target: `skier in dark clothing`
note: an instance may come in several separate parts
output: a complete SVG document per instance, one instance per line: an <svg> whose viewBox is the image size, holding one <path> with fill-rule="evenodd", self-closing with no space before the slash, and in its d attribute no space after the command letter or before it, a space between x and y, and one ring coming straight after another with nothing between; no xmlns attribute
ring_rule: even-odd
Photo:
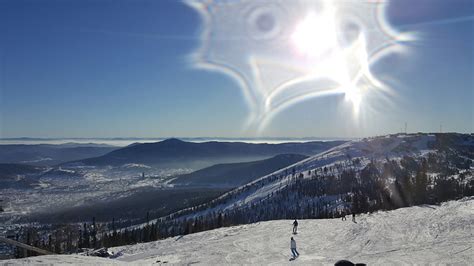
<svg viewBox="0 0 474 266"><path fill-rule="evenodd" d="M352 216L352 220L355 224L356 222L355 217L355 213L353 211Z"/></svg>
<svg viewBox="0 0 474 266"><path fill-rule="evenodd" d="M297 234L297 231L298 223L296 219L295 220L293 223L293 234Z"/></svg>
<svg viewBox="0 0 474 266"><path fill-rule="evenodd" d="M344 210L341 212L342 221L345 221L346 219L346 214Z"/></svg>

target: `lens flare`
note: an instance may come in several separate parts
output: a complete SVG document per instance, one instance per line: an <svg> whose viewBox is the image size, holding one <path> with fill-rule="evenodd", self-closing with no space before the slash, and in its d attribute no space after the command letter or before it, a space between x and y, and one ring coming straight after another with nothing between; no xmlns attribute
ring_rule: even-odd
<svg viewBox="0 0 474 266"><path fill-rule="evenodd" d="M364 100L364 96L378 90L389 89L373 75L370 67L383 56L401 50L402 42L410 40L407 36L392 29L385 19L385 11L388 1L306 0L289 1L285 0L263 1L238 0L188 0L187 4L200 13L203 22L201 40L201 45L191 57L191 65L214 71L220 71L236 79L251 110L249 124L262 130L276 114L293 105L310 98L341 94L351 106L356 118L362 107L368 105Z"/></svg>
<svg viewBox="0 0 474 266"><path fill-rule="evenodd" d="M297 25L295 30L291 36L291 38L299 53L310 57L319 56L331 52L331 50L337 47L337 40L336 33L333 29L335 28L333 18L330 14L326 14L327 12L318 16L316 13L311 12Z"/></svg>

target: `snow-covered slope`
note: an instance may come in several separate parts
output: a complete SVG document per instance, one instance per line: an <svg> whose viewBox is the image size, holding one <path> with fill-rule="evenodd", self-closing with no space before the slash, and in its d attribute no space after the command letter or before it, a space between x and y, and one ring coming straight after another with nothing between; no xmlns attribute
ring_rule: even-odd
<svg viewBox="0 0 474 266"><path fill-rule="evenodd" d="M75 255L63 255L32 257L26 259L3 261L5 265L20 264L85 264L89 265L130 263L144 265L157 263L214 265L231 264L253 264L257 265L286 264L330 265L341 259L345 259L370 265L429 264L437 264L472 265L474 261L474 237L473 233L474 215L474 197L444 203L440 206L426 205L370 214L362 214L356 218L357 223L338 219L300 220L298 233L295 237L300 255L295 261L289 262L290 253L289 244L291 233L292 221L288 220L271 221L219 229L141 244L112 248L111 250L122 255L115 259L105 259Z"/></svg>
<svg viewBox="0 0 474 266"><path fill-rule="evenodd" d="M407 158L419 161L427 158L430 154L445 158L450 157L440 164L448 163L454 165L454 158L462 158L472 163L468 169L459 170L455 165L452 170L457 174L451 174L445 178L455 177L462 171L465 177L464 182L469 182L473 178L474 168L472 164L474 157L474 135L462 134L403 134L375 137L348 142L324 152L260 178L252 182L231 191L205 205L181 211L164 218L167 219L190 219L215 213L227 213L237 209L250 208L255 209L256 205L263 209L275 206L275 202L270 201L284 202L276 196L292 189L292 185L303 180L316 180L322 177L329 179L339 178L343 172L352 171L359 182L362 177L361 171L371 162L383 173L384 164L390 161L399 164L402 158ZM302 196L299 190L292 196L286 197L289 204L307 203L322 204L330 204L333 210L347 208L348 204L341 199L346 195L351 195L351 192L338 194L331 194L327 188L321 195L310 197ZM394 178L390 177L385 180L384 187L393 184ZM431 176L439 176L440 172L427 172ZM415 172L406 172L414 178ZM300 216L297 212L294 216ZM145 225L137 225L142 228Z"/></svg>

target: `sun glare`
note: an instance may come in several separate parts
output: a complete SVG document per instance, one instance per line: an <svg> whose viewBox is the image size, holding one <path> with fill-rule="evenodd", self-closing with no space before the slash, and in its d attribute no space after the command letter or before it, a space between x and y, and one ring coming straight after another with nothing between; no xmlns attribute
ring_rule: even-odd
<svg viewBox="0 0 474 266"><path fill-rule="evenodd" d="M356 115L370 110L372 98L366 96L378 89L389 89L371 73L371 64L388 54L402 51L401 43L403 35L391 28L385 18L384 12L389 1L341 1L325 0L263 1L246 1L242 0L228 1L213 1L187 0L192 7L197 9L203 18L202 45L190 58L193 65L213 71L220 71L236 79L239 83L250 110L248 126L259 130L267 125L278 113L299 102L312 98L334 95L343 95L347 104L351 105ZM237 17L232 14L242 14Z"/></svg>
<svg viewBox="0 0 474 266"><path fill-rule="evenodd" d="M334 28L333 16L326 14L309 13L296 27L291 37L291 39L298 53L307 56L320 56L330 52L333 49L337 48L336 34Z"/></svg>
<svg viewBox="0 0 474 266"><path fill-rule="evenodd" d="M350 102L353 106L354 111L356 114L361 104L362 96L362 91L354 84L357 83L356 77L350 75L348 66L353 65L364 65L362 61L368 59L362 55L360 49L355 49L360 47L355 45L360 44L359 39L352 48L346 49L342 48L337 39L337 35L334 13L329 10L323 13L318 13L311 12L296 26L291 38L292 43L300 56L308 57L312 62L314 59L315 65L323 59L325 67L322 69L318 68L308 71L324 72L326 77L332 79L340 85L336 90L344 94L346 101ZM345 54L356 55L348 57Z"/></svg>
<svg viewBox="0 0 474 266"><path fill-rule="evenodd" d="M355 86L346 86L348 87L343 87L342 90L344 94L346 100L350 102L353 106L353 111L356 116L360 108L360 105L362 101L362 94L360 90L360 89Z"/></svg>

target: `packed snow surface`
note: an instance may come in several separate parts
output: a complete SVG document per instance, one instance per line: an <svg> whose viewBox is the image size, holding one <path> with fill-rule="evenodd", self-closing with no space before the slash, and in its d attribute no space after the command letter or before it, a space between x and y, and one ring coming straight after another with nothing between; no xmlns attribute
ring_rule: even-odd
<svg viewBox="0 0 474 266"><path fill-rule="evenodd" d="M5 265L16 264L115 264L186 264L219 265L226 264L254 264L258 265L279 264L333 265L337 261L343 259L370 265L435 264L474 265L473 235L474 213L474 196L457 201L446 202L440 206L425 205L400 209L392 211L361 215L356 217L356 222L352 222L349 216L345 222L338 219L299 220L298 235L294 235L300 255L295 261L290 261L290 240L292 229L292 220L270 221L219 229L166 239L154 242L111 248L110 251L123 254L115 259L106 259L76 255L59 255L32 257L27 259L3 261Z"/></svg>

